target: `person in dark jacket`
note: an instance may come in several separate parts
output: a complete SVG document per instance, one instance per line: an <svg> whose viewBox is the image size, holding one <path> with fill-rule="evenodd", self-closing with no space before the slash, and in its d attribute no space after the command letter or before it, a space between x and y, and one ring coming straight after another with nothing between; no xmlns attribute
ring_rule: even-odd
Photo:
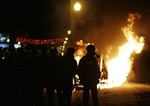
<svg viewBox="0 0 150 106"><path fill-rule="evenodd" d="M93 45L88 45L86 48L87 54L82 57L79 62L78 71L79 76L81 83L82 85L83 83L83 106L88 106L89 96L89 90L91 90L92 96L92 98L94 106L99 106L98 95L97 84L99 83L100 73L99 69L96 55L95 50L95 46Z"/></svg>
<svg viewBox="0 0 150 106"><path fill-rule="evenodd" d="M60 106L61 102L61 93L60 86L61 78L60 80L61 72L60 74L61 70L61 62L62 58L61 60L62 56L60 55L59 54L59 50L58 52L57 48L52 47L50 51L50 55L48 57L47 66L47 70L44 71L46 71L45 74L45 87L47 92L48 100L48 106L55 106L55 92L56 90L58 102L59 106Z"/></svg>
<svg viewBox="0 0 150 106"><path fill-rule="evenodd" d="M61 83L62 87L63 95L62 99L63 97L64 106L71 106L72 91L73 89L73 78L77 72L77 62L74 57L75 49L72 47L71 47L67 48L67 50L65 56L63 56L62 61L62 85Z"/></svg>

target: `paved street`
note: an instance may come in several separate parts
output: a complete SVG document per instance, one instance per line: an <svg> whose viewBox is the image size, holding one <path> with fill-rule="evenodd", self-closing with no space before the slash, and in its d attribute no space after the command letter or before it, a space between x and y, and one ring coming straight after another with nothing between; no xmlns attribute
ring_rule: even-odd
<svg viewBox="0 0 150 106"><path fill-rule="evenodd" d="M150 84L143 84L131 83L127 83L118 87L112 88L102 89L98 89L99 94L99 98L100 106L150 106ZM75 90L74 92L73 90L72 105L73 106L82 106L82 94L83 90ZM90 99L89 106L93 106L91 96L90 94ZM56 100L55 98L55 102L56 104L54 105L58 106L57 103L57 98Z"/></svg>
<svg viewBox="0 0 150 106"><path fill-rule="evenodd" d="M141 84L131 83L127 83L118 87L105 89L99 89L99 96L100 106L150 106L150 84ZM82 100L82 90L77 90L79 91L74 91L73 94L73 98L72 102L73 106L81 106ZM91 96L90 99L90 106L94 106L92 104Z"/></svg>

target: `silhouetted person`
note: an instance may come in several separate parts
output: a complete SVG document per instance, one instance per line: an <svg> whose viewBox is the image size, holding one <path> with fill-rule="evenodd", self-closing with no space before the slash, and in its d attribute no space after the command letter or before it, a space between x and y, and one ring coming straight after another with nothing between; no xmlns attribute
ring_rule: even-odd
<svg viewBox="0 0 150 106"><path fill-rule="evenodd" d="M33 63L34 63L33 60L33 52L31 48L25 48L24 51L20 57L18 57L19 59L18 64L19 62L20 67L19 65L20 71L19 69L20 73L20 86L22 98L23 106L30 106L34 105L33 98L34 98L33 95L33 85L34 87L33 83L34 85L33 76L33 66L34 68Z"/></svg>
<svg viewBox="0 0 150 106"><path fill-rule="evenodd" d="M37 48L37 52L35 58L34 56L35 64L34 71L33 75L35 76L33 76L35 80L34 85L34 96L33 94L34 98L35 106L42 106L44 105L43 96L44 80L44 73L46 69L47 71L47 57L48 59L47 52L47 48L43 47L41 48Z"/></svg>
<svg viewBox="0 0 150 106"><path fill-rule="evenodd" d="M20 74L19 82L20 88L22 99L22 103L23 101L22 105L25 106L33 106L33 105L37 106L41 106L40 100L41 102L41 96L38 95L40 95L41 85L40 80L38 74L39 74L39 70L37 70L38 58L36 57L37 51L37 49L35 47L31 46L27 47L25 47L21 54L18 58L17 66L18 68L17 70L21 72L19 72Z"/></svg>
<svg viewBox="0 0 150 106"><path fill-rule="evenodd" d="M100 73L99 70L97 59L95 51L95 46L93 45L89 45L86 47L87 53L87 54L80 59L78 69L79 72L78 72L81 83L81 85L82 83L84 87L83 90L83 106L88 106L89 98L89 90L91 90L92 98L94 106L99 106L98 98L98 94L97 85L99 82Z"/></svg>
<svg viewBox="0 0 150 106"><path fill-rule="evenodd" d="M17 74L15 70L14 63L15 65L15 61L14 52L10 51L10 48L6 48L1 52L3 52L2 55L0 63L1 70L0 73L0 87L1 85L0 90L0 106L8 106L12 105L19 106L20 104L19 92L16 80L17 75L16 77L16 73Z"/></svg>
<svg viewBox="0 0 150 106"><path fill-rule="evenodd" d="M64 106L71 106L72 93L73 87L73 78L77 72L77 62L74 58L75 49L71 47L67 48L67 50L65 56L63 56L62 65L62 76L63 74L62 78L62 82L61 86L62 84L63 97L62 97L64 101Z"/></svg>
<svg viewBox="0 0 150 106"><path fill-rule="evenodd" d="M60 87L60 82L61 80L59 76L62 74L60 74L61 66L61 58L62 58L59 54L58 50L56 48L52 48L50 52L50 56L48 58L48 63L47 67L48 69L46 70L45 77L46 78L45 81L45 85L47 93L48 101L48 106L55 106L54 101L55 103L55 97L54 99L55 95L55 91L57 90L57 95L58 101L61 101L60 97L61 93L60 89L59 91Z"/></svg>

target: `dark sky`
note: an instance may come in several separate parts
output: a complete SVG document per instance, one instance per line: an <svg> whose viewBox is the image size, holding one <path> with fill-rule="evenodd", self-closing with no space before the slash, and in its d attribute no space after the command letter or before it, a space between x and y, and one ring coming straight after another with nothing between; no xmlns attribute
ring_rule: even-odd
<svg viewBox="0 0 150 106"><path fill-rule="evenodd" d="M67 19L67 21L69 20L66 13L70 13L69 10L69 0L4 0L0 2L1 6L0 7L0 14L1 12L0 21L1 25L0 26L0 32L21 32L34 33L44 35L45 33L45 36L51 35L51 37L54 37L64 33L63 31L67 29L66 28L68 29L70 23L66 22Z"/></svg>
<svg viewBox="0 0 150 106"><path fill-rule="evenodd" d="M22 32L27 31L27 32L31 31L35 31L35 30L39 31L41 24L41 14L40 16L42 9L43 11L44 3L43 4L42 0L11 0L3 0L3 3L2 1L0 9L1 11L1 18L0 22L2 23L1 28L1 32L5 31L7 32L18 31Z"/></svg>

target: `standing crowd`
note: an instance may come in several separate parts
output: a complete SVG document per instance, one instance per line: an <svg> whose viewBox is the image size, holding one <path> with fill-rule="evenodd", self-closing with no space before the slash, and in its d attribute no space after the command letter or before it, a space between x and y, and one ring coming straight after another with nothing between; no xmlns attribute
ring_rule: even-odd
<svg viewBox="0 0 150 106"><path fill-rule="evenodd" d="M64 56L61 56L56 48L52 48L51 50L46 50L48 49L43 47L40 49L33 47L28 47L20 48L16 49L12 54L9 50L0 49L0 69L1 67L0 76L0 85L1 83L0 92L0 106L13 106L11 105L18 106L45 106L43 96L44 88L46 91L48 103L48 106L55 106L55 94L57 95L58 105L61 106L71 106L72 95L73 85L73 77L78 73L80 80L83 85L83 106L88 106L89 96L89 91L91 90L93 102L94 106L99 106L99 101L98 97L97 84L99 83L100 73L99 66L97 60L97 56L95 52L95 46L89 44L86 48L87 53L80 59L78 67L77 62L74 57L75 49L72 47L68 47Z"/></svg>

